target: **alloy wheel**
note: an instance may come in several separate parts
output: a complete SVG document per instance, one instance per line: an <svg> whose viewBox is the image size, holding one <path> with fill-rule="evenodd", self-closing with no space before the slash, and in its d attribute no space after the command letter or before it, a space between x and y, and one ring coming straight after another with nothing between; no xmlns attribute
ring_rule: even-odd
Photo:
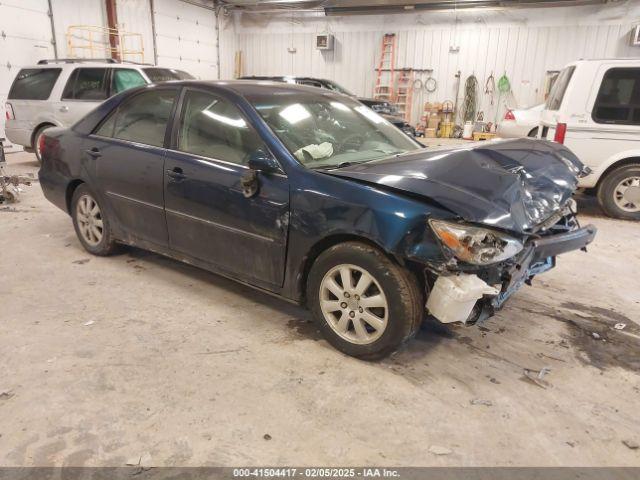
<svg viewBox="0 0 640 480"><path fill-rule="evenodd" d="M640 176L632 176L624 179L618 183L614 190L614 201L618 208L626 212L635 213L640 211Z"/></svg>
<svg viewBox="0 0 640 480"><path fill-rule="evenodd" d="M83 194L78 200L76 208L76 217L80 233L84 241L91 246L96 246L102 241L103 235L103 221L100 209L94 198L87 194Z"/></svg>
<svg viewBox="0 0 640 480"><path fill-rule="evenodd" d="M349 264L342 264L334 267L326 273L320 285L320 307L325 320L334 332L349 342L362 345L372 343L382 336L387 326L389 309L386 297L380 285L370 273L361 267Z"/></svg>

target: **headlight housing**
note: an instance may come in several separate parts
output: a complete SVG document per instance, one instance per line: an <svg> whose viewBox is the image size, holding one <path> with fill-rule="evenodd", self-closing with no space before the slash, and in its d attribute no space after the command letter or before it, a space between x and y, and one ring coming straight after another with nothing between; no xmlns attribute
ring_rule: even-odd
<svg viewBox="0 0 640 480"><path fill-rule="evenodd" d="M495 230L478 227L462 223L449 222L440 220L429 220L430 226L443 245L451 251L459 260L476 265L486 265L503 261L514 256L523 249L522 243L516 239Z"/></svg>

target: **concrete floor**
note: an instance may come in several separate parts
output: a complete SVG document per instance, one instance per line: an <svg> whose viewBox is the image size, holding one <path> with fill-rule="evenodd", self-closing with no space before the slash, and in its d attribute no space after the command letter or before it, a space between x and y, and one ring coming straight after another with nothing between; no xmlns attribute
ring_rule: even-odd
<svg viewBox="0 0 640 480"><path fill-rule="evenodd" d="M319 337L304 310L208 273L134 248L111 258L92 257L80 248L68 216L46 202L37 184L25 190L21 203L0 207L0 307L0 466L57 465L119 466L144 455L147 465L434 465L521 465L640 466L640 450L628 448L622 441L640 442L640 325L638 224L604 218L591 200L581 201L582 221L595 223L600 231L588 254L577 252L562 256L557 267L520 291L485 327L448 327L428 323L406 349L384 361L369 364L340 354ZM35 157L21 152L7 156L12 172L37 171ZM551 367L543 386L527 380L522 369L537 370ZM437 456L428 450L433 446L445 447L450 453ZM612 328L619 321L628 324L622 332Z"/></svg>

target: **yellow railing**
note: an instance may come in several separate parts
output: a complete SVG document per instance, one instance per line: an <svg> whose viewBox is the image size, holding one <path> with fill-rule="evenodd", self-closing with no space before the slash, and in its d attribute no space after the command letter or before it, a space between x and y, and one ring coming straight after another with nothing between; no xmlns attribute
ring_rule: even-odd
<svg viewBox="0 0 640 480"><path fill-rule="evenodd" d="M118 58L122 61L128 61L144 63L144 48L142 35L138 33L125 32L118 29L91 25L72 25L67 28L66 38L67 42L67 55L71 58ZM115 46L111 46L111 39L115 39Z"/></svg>

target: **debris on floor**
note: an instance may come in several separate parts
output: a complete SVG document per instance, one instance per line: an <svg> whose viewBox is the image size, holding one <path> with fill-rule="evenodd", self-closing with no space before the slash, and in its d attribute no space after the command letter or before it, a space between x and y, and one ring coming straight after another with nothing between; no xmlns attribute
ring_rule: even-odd
<svg viewBox="0 0 640 480"><path fill-rule="evenodd" d="M544 367L539 370L533 370L525 368L523 371L523 375L522 379L542 388L548 388L551 384L543 378L552 371L550 367Z"/></svg>
<svg viewBox="0 0 640 480"><path fill-rule="evenodd" d="M626 439L621 442L630 449L635 450L639 448L640 448L640 444L637 444L639 443L635 441L630 439Z"/></svg>
<svg viewBox="0 0 640 480"><path fill-rule="evenodd" d="M89 326L95 323L93 320L90 320L86 322L82 325L86 326Z"/></svg>
<svg viewBox="0 0 640 480"><path fill-rule="evenodd" d="M15 395L13 391L10 389L0 389L0 400L7 400L11 398Z"/></svg>
<svg viewBox="0 0 640 480"><path fill-rule="evenodd" d="M150 453L146 452L141 455L136 456L130 459L126 462L126 466L140 467L140 470L149 470L151 467L151 463L152 459Z"/></svg>
<svg viewBox="0 0 640 480"><path fill-rule="evenodd" d="M618 330L624 330L626 326L626 324L624 323L616 323L614 326L615 329Z"/></svg>
<svg viewBox="0 0 640 480"><path fill-rule="evenodd" d="M454 452L446 447L435 445L433 445L429 447L429 452L435 455L448 455Z"/></svg>
<svg viewBox="0 0 640 480"><path fill-rule="evenodd" d="M88 263L90 260L90 258L83 258L85 259L76 260L71 263L81 265Z"/></svg>
<svg viewBox="0 0 640 480"><path fill-rule="evenodd" d="M592 332L592 337L597 340L601 338L601 336L597 333L596 332Z"/></svg>
<svg viewBox="0 0 640 480"><path fill-rule="evenodd" d="M471 405L476 405L493 406L493 404L490 400L480 399L473 399L469 401Z"/></svg>
<svg viewBox="0 0 640 480"><path fill-rule="evenodd" d="M268 441L272 439L271 435L267 433L265 434L264 434L263 438Z"/></svg>

